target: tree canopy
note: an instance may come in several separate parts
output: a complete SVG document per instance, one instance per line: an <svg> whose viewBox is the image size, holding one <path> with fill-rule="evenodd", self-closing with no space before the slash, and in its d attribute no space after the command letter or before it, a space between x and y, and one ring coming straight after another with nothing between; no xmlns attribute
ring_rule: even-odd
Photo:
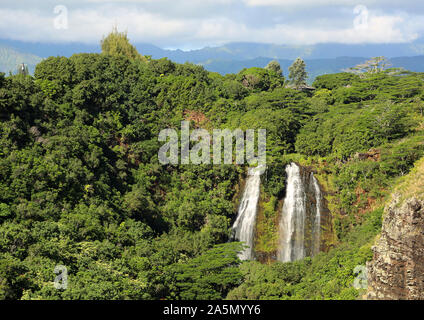
<svg viewBox="0 0 424 320"><path fill-rule="evenodd" d="M306 69L306 65L304 61L304 60L299 57L293 63L289 68L289 75L290 83L296 87L294 88L298 88L304 85L306 85L307 74Z"/></svg>
<svg viewBox="0 0 424 320"><path fill-rule="evenodd" d="M130 59L139 59L143 61L148 61L145 57L138 53L137 49L130 43L127 36L127 32L119 32L116 26L111 30L113 31L101 40L101 45L102 53L117 56L122 55Z"/></svg>

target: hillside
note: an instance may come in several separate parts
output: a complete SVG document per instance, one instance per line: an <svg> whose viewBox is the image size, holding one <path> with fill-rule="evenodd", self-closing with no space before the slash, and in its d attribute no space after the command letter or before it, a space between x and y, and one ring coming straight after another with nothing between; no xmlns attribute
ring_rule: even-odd
<svg viewBox="0 0 424 320"><path fill-rule="evenodd" d="M30 73L34 72L36 64L43 60L39 57L30 53L23 53L9 47L4 46L0 45L0 72L9 73L9 72L16 73L18 66L24 63L28 66Z"/></svg>
<svg viewBox="0 0 424 320"><path fill-rule="evenodd" d="M325 74L338 73L364 62L368 58L354 57L336 57L338 58L326 59L305 59L307 67L307 71L309 75L308 82L312 83L317 76ZM259 57L251 60L227 60L211 59L205 62L199 63L209 71L216 72L224 75L230 73L237 73L244 68L248 68L257 67L264 68L270 61L275 59L269 58L263 58ZM393 68L403 68L406 70L417 72L424 72L424 56L416 56L412 57L399 57L391 58L390 62ZM276 59L280 64L283 70L284 74L289 75L288 67L293 63L293 60L281 59Z"/></svg>
<svg viewBox="0 0 424 320"><path fill-rule="evenodd" d="M300 56L306 59L333 59L344 56L348 53L350 57L368 57L384 55L390 58L402 56L416 56L424 54L423 39L418 39L413 43L385 44L344 44L330 43L311 45L297 45L269 44L238 42L230 43L214 47L208 47L186 51L178 50L165 50L153 45L140 43L135 45L140 51L157 58L167 57L174 61L182 63L189 61L195 63L199 63L207 61L211 59L231 61L236 61L251 60L260 57L266 57L272 59L285 59L292 60Z"/></svg>
<svg viewBox="0 0 424 320"><path fill-rule="evenodd" d="M278 299L359 299L364 293L364 288L353 287L358 268L373 259L371 247L381 230L383 206L395 183L412 169L415 162L424 156L423 106L424 94L424 73L379 71L360 74L338 73L317 77L313 84L315 90L302 90L272 68L251 68L223 76L190 63L181 64L165 59L148 59L137 53L124 34L115 33L103 45L103 53L81 53L66 57L48 57L37 65L33 76L0 75L0 249L0 297L4 299ZM161 162L158 154L167 140L159 139L163 129L174 129L177 154L184 120L189 122L191 130L199 127L209 133L214 129L266 129L266 172L260 181L259 208L255 240L264 255L276 250L277 222L287 188L286 166L294 162L318 180L327 210L318 254L289 262L276 261L271 255L263 261L241 261L238 254L243 246L232 238L232 229L251 163L212 164L207 158L199 164L183 164L181 157L176 164ZM55 270L58 266L67 270L69 287L55 288ZM187 144L194 159L199 158L199 150Z"/></svg>

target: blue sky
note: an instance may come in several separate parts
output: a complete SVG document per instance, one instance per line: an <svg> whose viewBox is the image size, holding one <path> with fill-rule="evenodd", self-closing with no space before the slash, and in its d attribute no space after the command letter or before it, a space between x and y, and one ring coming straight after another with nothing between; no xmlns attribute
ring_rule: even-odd
<svg viewBox="0 0 424 320"><path fill-rule="evenodd" d="M39 1L25 0L0 0L0 38L38 42L76 42L96 43L116 25L121 30L127 30L131 41L136 43L145 42L168 48L178 48L187 49L218 45L233 41L285 44L308 44L332 42L345 43L395 43L410 42L420 37L424 30L424 4L422 0L364 0L360 1L344 0L124 0L117 1L99 0L65 0L61 1L43 0Z"/></svg>

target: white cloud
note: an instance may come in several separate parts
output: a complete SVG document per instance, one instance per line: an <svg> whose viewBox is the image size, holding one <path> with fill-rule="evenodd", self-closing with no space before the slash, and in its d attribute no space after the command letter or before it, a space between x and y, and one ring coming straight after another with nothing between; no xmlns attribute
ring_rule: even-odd
<svg viewBox="0 0 424 320"><path fill-rule="evenodd" d="M389 43L393 42L398 43L412 41L418 37L418 33L407 33L398 28L397 25L403 22L403 18L388 16L370 16L367 25L359 29L352 24L350 28L332 29L322 29L315 27L303 27L280 24L271 27L260 29L250 28L243 24L236 24L230 21L211 21L204 23L195 36L201 39L208 38L211 40L223 39L226 41L233 41L236 39L240 41L249 41L269 43L311 44L328 42L341 43Z"/></svg>
<svg viewBox="0 0 424 320"><path fill-rule="evenodd" d="M358 4L358 1L352 0L293 0L242 0L249 6L270 6L293 7L310 7L339 5L342 6L347 6L345 5L353 6ZM370 2L375 2L374 0Z"/></svg>
<svg viewBox="0 0 424 320"><path fill-rule="evenodd" d="M110 32L114 24L118 25L119 29L127 29L136 41L151 40L176 36L188 33L192 30L193 25L182 20L165 18L142 10L132 10L118 7L111 10L103 9L105 10L96 10L92 9L86 10L68 10L69 14L68 20L69 26L67 30L60 29L56 29L54 24L55 14L44 14L36 10L30 11L4 9L0 9L0 16L3 17L0 21L0 33L10 38L18 40L43 41L51 41L58 42L71 41L88 42L99 41L102 36ZM14 28L10 28L13 24ZM18 21L22 22L17 24Z"/></svg>
<svg viewBox="0 0 424 320"><path fill-rule="evenodd" d="M239 11L222 11L216 10L208 14L207 10L201 15L170 14L165 7L157 7L153 10L147 6L133 5L142 3L169 4L169 0L131 0L119 1L88 0L96 5L68 6L68 29L54 29L54 16L53 7L48 10L4 8L0 10L0 34L8 38L27 41L58 42L76 41L96 44L117 23L119 30L128 30L128 34L132 42L148 42L168 47L211 45L234 41L239 41L294 44L310 44L324 42L355 43L375 43L408 42L418 37L418 33L424 29L424 20L421 16L404 13L400 14L386 14L371 10L367 11L367 24L358 26L353 10L355 6L343 8L343 17L335 17L333 13L325 17L318 15L305 17L300 14L295 21L282 23L266 17L261 17L259 13L253 16L243 15L243 7L238 7ZM212 0L199 1L191 0L183 0L184 4L205 8L212 4ZM293 5L300 0L261 0L261 4L277 4ZM354 3L350 0L333 1L329 0L303 0L303 3L327 4L334 3ZM235 3L235 0L217 0L223 4ZM259 0L243 0L251 5L255 5ZM365 0L365 4L378 1ZM337 23L332 19L337 19Z"/></svg>
<svg viewBox="0 0 424 320"><path fill-rule="evenodd" d="M343 29L322 30L314 28L297 28L286 25L279 25L269 31L269 38L278 37L291 43L308 44L332 42L339 43L395 43L408 42L414 40L418 37L418 33L406 33L395 26L403 21L401 17L381 16L375 16L369 18L367 27L359 28L354 27Z"/></svg>
<svg viewBox="0 0 424 320"><path fill-rule="evenodd" d="M353 7L358 5L373 6L386 6L386 7L400 4L405 7L408 5L415 5L419 3L419 0L405 0L401 1L395 0L243 0L244 3L249 6L264 6L287 7L296 7L300 9L305 7L342 6L351 6Z"/></svg>

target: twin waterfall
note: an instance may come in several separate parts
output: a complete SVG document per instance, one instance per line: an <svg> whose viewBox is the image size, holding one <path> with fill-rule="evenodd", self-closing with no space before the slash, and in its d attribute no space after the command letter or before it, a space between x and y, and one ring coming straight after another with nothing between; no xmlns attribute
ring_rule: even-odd
<svg viewBox="0 0 424 320"><path fill-rule="evenodd" d="M233 226L233 236L235 240L243 242L248 247L238 255L241 260L253 260L254 258L253 246L254 242L254 235L256 218L258 206L258 202L260 193L260 179L263 168L259 166L258 168L251 168L249 169L243 196L239 205L238 214L237 218Z"/></svg>
<svg viewBox="0 0 424 320"><path fill-rule="evenodd" d="M277 259L283 262L287 262L299 260L309 256L313 256L319 252L320 246L321 212L321 191L317 181L313 174L302 173L300 167L294 163L292 163L286 167L287 179L286 194L283 206L279 229L280 233L280 247L277 254Z"/></svg>
<svg viewBox="0 0 424 320"><path fill-rule="evenodd" d="M305 171L293 162L286 167L287 178L286 193L280 218L279 231L279 247L277 253L277 260L284 262L295 261L310 256L314 256L320 251L322 199L321 189L313 173ZM249 247L239 254L240 260L251 260L255 259L254 248L254 241L255 227L260 191L260 176L264 168L249 169L249 175L247 179L243 195L239 206L237 218L233 226L233 239L242 242Z"/></svg>

